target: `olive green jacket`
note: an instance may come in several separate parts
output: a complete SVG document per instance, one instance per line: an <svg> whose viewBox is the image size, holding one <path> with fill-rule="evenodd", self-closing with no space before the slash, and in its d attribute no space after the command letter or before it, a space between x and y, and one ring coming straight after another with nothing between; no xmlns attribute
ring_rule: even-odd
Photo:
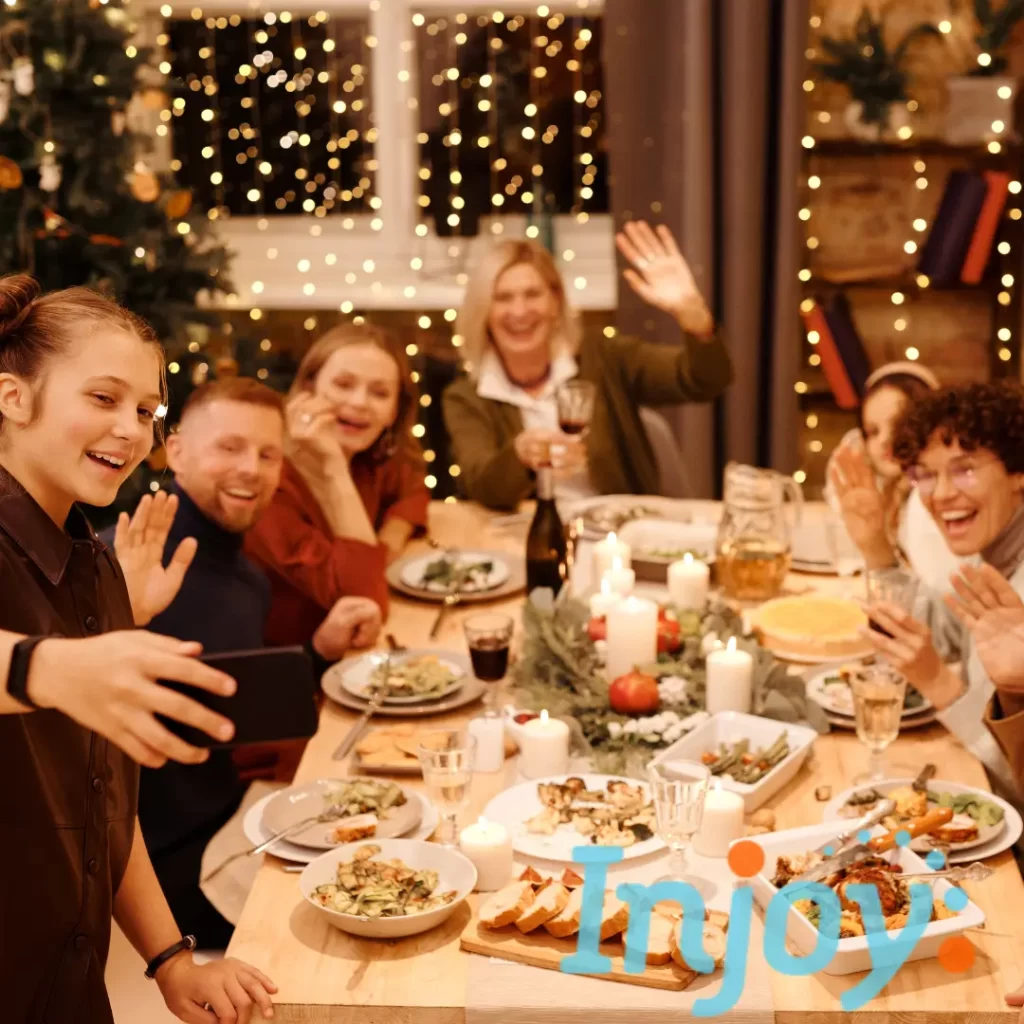
<svg viewBox="0 0 1024 1024"><path fill-rule="evenodd" d="M592 381L598 390L586 444L591 481L599 493L654 494L660 489L655 457L638 412L641 406L664 406L690 402L707 402L720 396L733 379L733 365L719 335L703 342L687 335L681 345L648 343L629 337L585 339L576 357L580 378ZM516 406L479 396L473 379L463 375L446 388L443 398L443 414L466 497L496 509L511 509L533 492L534 476L518 459L513 440L523 429L520 411Z"/></svg>

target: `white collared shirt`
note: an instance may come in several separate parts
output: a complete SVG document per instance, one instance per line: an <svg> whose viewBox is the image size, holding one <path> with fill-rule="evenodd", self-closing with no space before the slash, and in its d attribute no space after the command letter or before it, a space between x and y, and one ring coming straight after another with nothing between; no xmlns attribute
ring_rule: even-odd
<svg viewBox="0 0 1024 1024"><path fill-rule="evenodd" d="M476 392L481 397L510 404L520 409L524 430L540 430L559 431L559 423L556 394L559 387L578 375L578 365L571 355L564 353L554 357L547 381L536 396L531 395L510 380L498 356L492 349L488 349L481 359ZM585 468L570 478L556 482L556 495L559 499L570 500L595 496L597 492L590 479L589 470Z"/></svg>

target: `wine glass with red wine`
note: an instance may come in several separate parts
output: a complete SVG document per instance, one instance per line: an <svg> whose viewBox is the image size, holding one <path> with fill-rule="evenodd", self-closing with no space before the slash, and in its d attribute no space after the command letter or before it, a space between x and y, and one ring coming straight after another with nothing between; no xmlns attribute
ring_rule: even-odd
<svg viewBox="0 0 1024 1024"><path fill-rule="evenodd" d="M471 616L464 621L464 633L469 647L473 671L477 678L490 685L485 689L484 702L485 717L493 717L499 714L497 697L500 684L507 674L510 647L514 629L513 619L505 615L488 613Z"/></svg>
<svg viewBox="0 0 1024 1024"><path fill-rule="evenodd" d="M566 434L572 436L584 436L589 427L595 403L596 389L592 382L579 379L575 379L565 383L558 389L556 397L560 429Z"/></svg>

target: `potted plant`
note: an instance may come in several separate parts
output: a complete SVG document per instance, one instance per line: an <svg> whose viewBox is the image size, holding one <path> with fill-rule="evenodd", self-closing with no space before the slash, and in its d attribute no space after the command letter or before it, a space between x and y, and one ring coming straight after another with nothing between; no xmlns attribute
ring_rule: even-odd
<svg viewBox="0 0 1024 1024"><path fill-rule="evenodd" d="M1024 0L1005 0L1000 4L992 0L970 0L964 19L972 14L976 27L972 38L976 51L975 63L965 75L952 76L948 81L949 103L947 112L946 139L953 144L968 144L995 140L1013 132L1013 110L1018 84L1015 78L1007 74L1006 50L1013 30L1024 17ZM954 14L961 14L957 4L953 5Z"/></svg>
<svg viewBox="0 0 1024 1024"><path fill-rule="evenodd" d="M852 133L859 137L876 141L887 131L897 131L906 125L909 75L903 66L910 44L920 37L941 34L934 25L922 23L911 28L891 51L883 39L883 23L865 7L859 17L852 35L841 39L822 36L819 43L832 60L815 64L816 69L826 79L840 83L849 89L852 101L846 111L845 120Z"/></svg>

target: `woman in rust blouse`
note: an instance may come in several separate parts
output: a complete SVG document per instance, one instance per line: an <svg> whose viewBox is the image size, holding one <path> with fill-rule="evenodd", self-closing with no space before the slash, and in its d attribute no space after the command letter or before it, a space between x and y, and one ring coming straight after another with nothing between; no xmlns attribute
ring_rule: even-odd
<svg viewBox="0 0 1024 1024"><path fill-rule="evenodd" d="M307 642L338 598L348 594L374 599L387 614L386 566L415 534L424 531L429 501L421 452L410 431L416 415L417 395L401 345L387 332L371 325L342 325L322 336L304 356L291 391L288 409L289 445L280 485L273 502L247 536L246 550L268 573L274 594L267 630L267 644L282 645Z"/></svg>

